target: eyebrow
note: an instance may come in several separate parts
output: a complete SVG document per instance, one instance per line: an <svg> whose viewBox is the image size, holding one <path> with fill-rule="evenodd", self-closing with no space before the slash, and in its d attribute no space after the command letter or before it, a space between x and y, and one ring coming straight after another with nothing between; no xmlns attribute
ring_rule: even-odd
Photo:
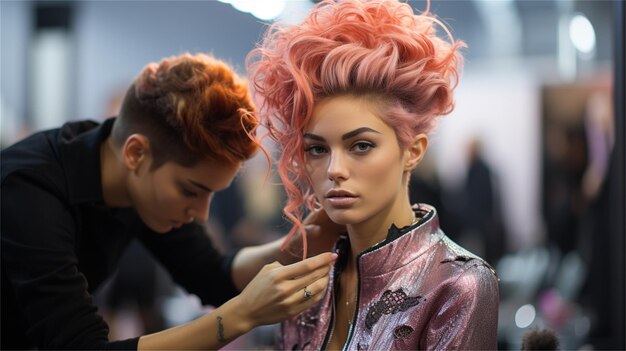
<svg viewBox="0 0 626 351"><path fill-rule="evenodd" d="M346 140L363 133L370 132L381 134L380 132L370 128L366 127L363 127L359 128L344 134L341 138L342 140ZM319 141L324 141L326 140L322 137L308 132L304 132L303 137L306 138L311 139Z"/></svg>
<svg viewBox="0 0 626 351"><path fill-rule="evenodd" d="M190 179L188 179L189 182L195 186L207 192L212 192L212 190L204 185L200 183L194 181Z"/></svg>

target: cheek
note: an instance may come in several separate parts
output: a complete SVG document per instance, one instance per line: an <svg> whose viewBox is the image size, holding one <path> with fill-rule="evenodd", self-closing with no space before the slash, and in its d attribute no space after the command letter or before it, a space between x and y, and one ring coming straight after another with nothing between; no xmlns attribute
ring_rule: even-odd
<svg viewBox="0 0 626 351"><path fill-rule="evenodd" d="M400 161L399 157L393 156L389 156L389 153L380 153L376 158L371 160L367 166L362 168L364 172L368 172L371 178L376 181L381 181L387 178L393 178L395 174L401 171Z"/></svg>
<svg viewBox="0 0 626 351"><path fill-rule="evenodd" d="M157 177L152 184L151 195L148 205L153 208L153 211L161 213L165 212L169 212L180 206L182 196L179 192L176 185L166 179L161 179Z"/></svg>
<svg viewBox="0 0 626 351"><path fill-rule="evenodd" d="M158 190L158 197L156 201L159 205L159 209L166 211L170 211L184 207L187 200L187 198L180 193L176 187L170 187L166 188L162 188Z"/></svg>
<svg viewBox="0 0 626 351"><path fill-rule="evenodd" d="M390 192L395 191L402 183L402 176L404 171L401 162L398 157L380 157L367 164L360 167L363 178L367 180L368 186L373 193Z"/></svg>
<svg viewBox="0 0 626 351"><path fill-rule="evenodd" d="M326 170L323 163L316 160L317 161L310 161L306 164L304 169L305 171L305 175L309 183L313 188L314 191L317 191L320 186L320 183L324 181L327 177L326 174Z"/></svg>

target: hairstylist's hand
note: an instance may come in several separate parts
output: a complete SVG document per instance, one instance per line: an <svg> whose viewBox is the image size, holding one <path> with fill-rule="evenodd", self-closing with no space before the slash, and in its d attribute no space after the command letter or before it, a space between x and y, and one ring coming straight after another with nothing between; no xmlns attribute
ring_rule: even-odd
<svg viewBox="0 0 626 351"><path fill-rule="evenodd" d="M323 209L318 209L307 216L303 223L305 227L308 239L308 257L314 256L324 252L330 252L339 235L345 234L347 231L345 225L339 225L332 221Z"/></svg>
<svg viewBox="0 0 626 351"><path fill-rule="evenodd" d="M305 310L321 299L328 284L330 267L336 258L336 254L326 253L289 265L284 266L277 262L265 265L246 287L237 298L241 313L247 314L248 319L255 326L276 323L293 316Z"/></svg>
<svg viewBox="0 0 626 351"><path fill-rule="evenodd" d="M303 222L307 235L307 257L311 257L326 252L331 252L334 244L339 236L346 233L346 227L335 223L331 220L323 209L319 209L310 213ZM286 254L279 260L283 263L292 263L302 259L303 244L302 237L298 231L290 241L285 251Z"/></svg>

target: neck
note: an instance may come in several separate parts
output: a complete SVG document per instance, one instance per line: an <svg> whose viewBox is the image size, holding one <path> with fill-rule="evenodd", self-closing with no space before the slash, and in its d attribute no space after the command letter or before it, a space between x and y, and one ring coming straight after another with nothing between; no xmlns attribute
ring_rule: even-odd
<svg viewBox="0 0 626 351"><path fill-rule="evenodd" d="M116 147L110 135L100 146L100 152L101 178L104 202L109 207L129 207L131 203L125 180L127 173L120 150Z"/></svg>
<svg viewBox="0 0 626 351"><path fill-rule="evenodd" d="M386 238L388 231L393 223L396 227L401 228L412 224L415 219L415 215L411 207L407 197L406 199L400 199L397 206L393 206L390 210L382 212L370 218L363 222L347 226L348 235L350 240L350 244L352 256L351 259L354 260L358 254L370 247L382 241Z"/></svg>

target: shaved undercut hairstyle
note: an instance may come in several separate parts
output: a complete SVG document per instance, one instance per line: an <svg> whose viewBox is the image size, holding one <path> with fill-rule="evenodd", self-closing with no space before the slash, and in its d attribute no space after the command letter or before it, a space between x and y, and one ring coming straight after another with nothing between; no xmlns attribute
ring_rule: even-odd
<svg viewBox="0 0 626 351"><path fill-rule="evenodd" d="M256 137L256 129L259 123L254 105L246 81L237 75L232 68L225 63L206 54L183 55L166 58L160 62L148 64L134 81L126 93L119 115L114 124L112 137L117 146L123 146L129 136L136 133L146 136L149 142L154 161L150 169L153 170L170 161L186 167L192 167L202 160L210 159L235 164L242 162L252 157L258 149L260 145Z"/></svg>

